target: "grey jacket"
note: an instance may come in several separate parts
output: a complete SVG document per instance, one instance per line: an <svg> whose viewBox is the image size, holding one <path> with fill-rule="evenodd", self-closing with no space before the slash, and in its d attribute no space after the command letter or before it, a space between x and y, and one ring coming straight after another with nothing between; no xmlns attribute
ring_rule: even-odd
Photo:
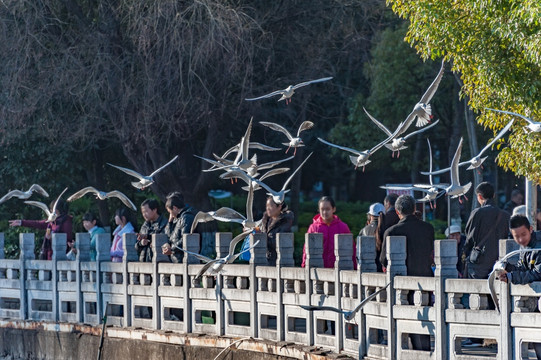
<svg viewBox="0 0 541 360"><path fill-rule="evenodd" d="M516 265L507 263L505 268L510 274L510 279L513 284L527 284L536 281L541 281L541 231L533 232L532 233L531 239L529 244L521 249L532 249L539 248L540 251L522 253Z"/></svg>

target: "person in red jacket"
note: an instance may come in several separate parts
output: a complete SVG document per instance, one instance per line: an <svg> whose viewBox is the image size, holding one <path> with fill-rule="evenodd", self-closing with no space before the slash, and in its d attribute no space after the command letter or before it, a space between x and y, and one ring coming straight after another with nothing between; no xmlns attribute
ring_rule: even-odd
<svg viewBox="0 0 541 360"><path fill-rule="evenodd" d="M319 214L315 215L307 233L323 233L323 259L325 268L333 268L335 264L334 242L335 234L347 234L351 233L348 225L341 221L337 215L335 215L336 207L334 200L329 196L324 196L318 201ZM357 266L355 254L356 254L356 245L354 239L352 243L353 251L353 255L352 259L355 270ZM306 250L304 247L303 250L302 267L305 267L306 257Z"/></svg>
<svg viewBox="0 0 541 360"><path fill-rule="evenodd" d="M49 223L44 220L9 220L9 226L21 226L39 229L45 229L46 231L39 256L39 260L52 260L52 233L65 233L67 237L66 253L70 250L74 242L72 230L73 225L72 220L72 216L68 214L68 203L59 198L56 210L58 216L55 221ZM54 205L54 200L50 205L51 210Z"/></svg>

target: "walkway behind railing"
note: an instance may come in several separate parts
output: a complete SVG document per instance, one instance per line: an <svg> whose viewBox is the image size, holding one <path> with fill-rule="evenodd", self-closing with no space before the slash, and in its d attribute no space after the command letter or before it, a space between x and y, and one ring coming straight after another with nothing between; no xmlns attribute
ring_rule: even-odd
<svg viewBox="0 0 541 360"><path fill-rule="evenodd" d="M139 263L134 248L135 234L126 234L123 239L125 254L122 263L109 262L110 234L99 234L97 241L97 261L89 261L90 236L86 234L76 234L78 253L76 262L65 259L66 234L53 234L53 261L34 260L34 234L20 234L20 260L0 259L0 318L48 322L84 323L98 325L107 306L108 323L118 327L129 327L254 338L326 348L358 358L419 359L487 359L469 354L461 347L461 339L474 337L492 339L498 343L498 359L527 359L529 342L541 342L540 283L518 286L496 282L502 313L489 309L489 291L485 280L456 279L456 242L452 240L436 240L434 257L436 268L434 277L405 277L405 237L390 237L387 243L388 270L386 274L375 272L375 240L370 237L358 237L357 242L359 269L352 270L352 235L337 235L335 239L336 269L323 269L322 234L306 234L307 267L299 268L293 266L293 234L277 234L277 266L266 266L266 236L259 233L251 237L251 242L260 241L252 250L250 264L231 264L224 267L223 273L215 276L204 275L199 283L194 284L193 280L203 265L191 256L185 256L183 264L171 264L161 252L161 245L168 240L164 235L154 236L152 244L154 256L152 263ZM379 295L350 321L345 321L342 315L331 311L307 312L298 305L331 306L346 310L354 309L362 299L385 286L389 281L390 287ZM407 334L427 334L433 338L433 351L410 350ZM232 236L229 232L216 235L216 250L219 257L226 256ZM189 235L184 238L187 250L199 252L199 235ZM502 255L517 247L512 240L500 240L500 251ZM0 246L5 240L0 233Z"/></svg>

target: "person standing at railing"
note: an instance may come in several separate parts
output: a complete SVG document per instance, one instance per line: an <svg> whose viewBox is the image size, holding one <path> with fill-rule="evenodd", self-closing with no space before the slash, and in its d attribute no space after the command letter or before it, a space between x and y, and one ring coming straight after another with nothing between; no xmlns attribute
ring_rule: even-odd
<svg viewBox="0 0 541 360"><path fill-rule="evenodd" d="M276 244L276 234L281 233L289 233L293 224L294 214L289 210L285 201L278 204L274 202L273 197L269 196L266 201L266 209L262 219L260 231L267 234L267 250L266 257L268 266L275 266L277 257Z"/></svg>
<svg viewBox="0 0 541 360"><path fill-rule="evenodd" d="M507 239L509 230L508 226L509 222L510 214L505 211L498 208L493 202L494 194L494 188L489 182L482 182L477 187L475 191L477 199L481 207L472 211L465 228L466 241L464 247L468 277L472 279L487 279L492 270L493 264L498 260L498 244L500 239Z"/></svg>
<svg viewBox="0 0 541 360"><path fill-rule="evenodd" d="M380 203L375 203L370 206L367 214L368 222L366 226L359 232L359 236L375 236L378 226L378 222L380 215L385 212L384 206Z"/></svg>
<svg viewBox="0 0 541 360"><path fill-rule="evenodd" d="M70 250L74 242L72 229L73 227L72 216L68 214L69 204L60 198L56 208L57 219L53 222L46 222L46 220L10 220L9 225L14 227L21 226L39 229L45 229L46 232L42 244L39 256L39 260L51 260L53 251L52 248L52 234L57 233L65 233L67 238L66 253ZM50 209L52 209L55 201L50 203Z"/></svg>
<svg viewBox="0 0 541 360"><path fill-rule="evenodd" d="M189 234L196 214L195 210L184 202L184 198L180 192L173 192L167 196L166 204L165 205L169 215L168 223L165 228L165 233L169 238L168 242L162 246L162 252L164 255L168 255L173 263L182 263L183 253L180 249L183 248L183 234Z"/></svg>
<svg viewBox="0 0 541 360"><path fill-rule="evenodd" d="M375 260L378 273L383 271L381 262L380 261L380 256L382 251L383 237L386 230L390 227L398 223L399 219L398 215L395 208L395 204L398 197L398 195L394 193L389 193L384 199L383 206L384 204L385 211L379 215L378 224L377 229L375 233L376 245L376 258Z"/></svg>
<svg viewBox="0 0 541 360"><path fill-rule="evenodd" d="M96 247L97 239L97 234L105 233L105 229L103 228L101 223L99 219L91 212L86 212L83 216L82 220L83 226L89 233L91 237L90 246L90 261L96 261L97 253ZM71 251L75 254L78 252L74 245Z"/></svg>
<svg viewBox="0 0 541 360"><path fill-rule="evenodd" d="M111 260L113 262L122 262L124 253L123 247L123 243L122 239L124 234L134 233L135 231L136 222L133 218L131 211L127 207L122 207L117 209L115 213L115 223L117 226L113 232L113 239L110 252Z"/></svg>
<svg viewBox="0 0 541 360"><path fill-rule="evenodd" d="M336 209L335 203L332 197L328 196L323 196L318 203L319 214L315 215L313 219L313 223L309 226L307 233L323 233L323 260L325 268L334 268L336 258L335 257L334 247L335 235L338 234L347 234L351 233L347 224L341 221L337 215L335 215ZM356 252L356 245L354 239L352 243L353 251L353 255L352 260L356 270L357 264L355 256ZM306 257L306 250L304 246L303 250L302 263L301 267L305 267Z"/></svg>
<svg viewBox="0 0 541 360"><path fill-rule="evenodd" d="M528 284L537 281L541 281L541 235L541 231L534 231L527 217L522 215L516 215L511 217L509 224L511 234L515 242L519 245L521 249L540 249L539 251L521 253L519 260L516 265L508 263L505 266L505 270L501 271L498 276L500 281L509 282L516 284ZM533 347L536 353L537 359L541 359L541 343L533 343Z"/></svg>
<svg viewBox="0 0 541 360"><path fill-rule="evenodd" d="M140 231L137 237L137 241L135 245L135 248L139 256L139 261L144 262L151 262L153 257L152 250L150 246L153 234L159 234L163 233L168 222L166 218L160 214L158 201L154 199L145 199L141 205L141 211L145 221L141 227Z"/></svg>
<svg viewBox="0 0 541 360"><path fill-rule="evenodd" d="M386 250L386 244L388 236L406 236L406 267L408 276L433 276L432 268L434 248L434 229L432 225L419 219L415 214L415 200L412 196L406 195L401 195L396 201L395 206L400 220L397 224L392 226L385 231L380 260L385 270L387 265ZM430 335L413 334L409 334L412 344L413 350L419 350L430 351ZM408 301L413 304L413 291L408 292Z"/></svg>

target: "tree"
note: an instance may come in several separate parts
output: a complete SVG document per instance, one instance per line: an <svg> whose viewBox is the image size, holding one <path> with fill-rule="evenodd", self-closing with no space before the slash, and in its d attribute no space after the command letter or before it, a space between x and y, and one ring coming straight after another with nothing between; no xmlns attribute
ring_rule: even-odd
<svg viewBox="0 0 541 360"><path fill-rule="evenodd" d="M452 62L454 72L459 73L463 83L462 92L469 100L469 105L473 110L481 112L477 122L497 132L510 121L511 117L489 111L483 108L494 108L516 112L538 120L541 114L541 39L539 35L541 31L541 3L535 0L517 1L486 1L462 0L451 2L389 0L393 10L399 15L409 20L409 30L406 38L425 59L430 58L443 57ZM541 184L541 139L535 134L529 134L521 130L524 121L517 119L507 145L498 155L498 163L503 167Z"/></svg>

